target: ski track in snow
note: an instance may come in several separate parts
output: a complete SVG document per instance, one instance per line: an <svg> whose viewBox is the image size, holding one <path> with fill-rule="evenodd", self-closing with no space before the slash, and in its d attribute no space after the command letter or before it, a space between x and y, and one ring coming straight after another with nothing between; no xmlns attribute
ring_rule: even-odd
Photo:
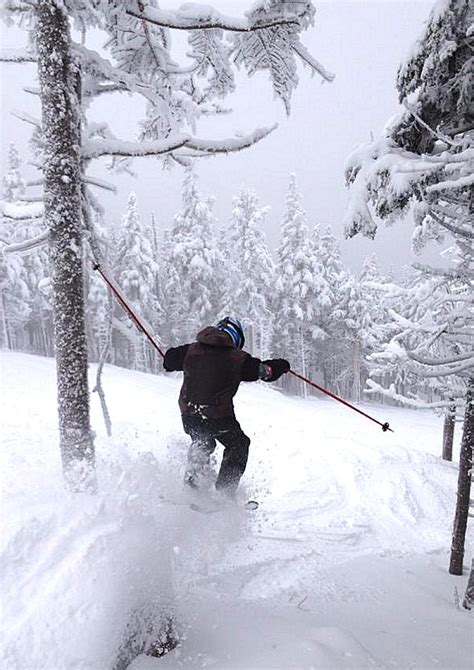
<svg viewBox="0 0 474 670"><path fill-rule="evenodd" d="M106 367L104 385L113 423L113 438L106 438L97 397L92 396L100 491L96 497L63 492L56 428L54 361L1 351L2 377L6 383L2 413L3 524L0 563L4 601L2 621L2 668L20 670L98 670L113 668L132 613L142 612L144 637L150 621L158 621L168 606L175 610L181 636L180 646L161 660L138 656L129 670L200 668L256 670L274 668L469 668L472 654L468 641L473 619L453 606L454 585L462 592L466 579L446 575L457 478L457 466L440 461L441 419L428 413L370 405L371 412L392 424L395 434L384 433L330 400L291 398L260 384L242 386L236 404L239 419L252 440L249 465L241 487L241 499L258 498L261 507L253 513L236 507L208 516L166 501L183 499L181 480L188 439L182 432L177 405L180 375L154 376Z"/></svg>

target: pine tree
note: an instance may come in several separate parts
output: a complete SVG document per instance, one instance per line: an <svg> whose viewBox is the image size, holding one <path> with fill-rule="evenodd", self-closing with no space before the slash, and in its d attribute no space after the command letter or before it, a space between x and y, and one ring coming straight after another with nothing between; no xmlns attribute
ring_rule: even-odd
<svg viewBox="0 0 474 670"><path fill-rule="evenodd" d="M320 226L316 225L313 230L314 262L317 281L316 301L317 309L313 338L315 342L313 359L314 363L313 375L321 372L325 387L334 389L340 393L344 392L339 382L344 379L345 365L343 357L342 332L343 313L342 308L343 295L342 288L346 281L346 274L343 265L338 241L328 226L321 233Z"/></svg>
<svg viewBox="0 0 474 670"><path fill-rule="evenodd" d="M21 199L21 195L25 192L25 182L21 174L21 161L18 152L14 143L10 143L8 151L7 171L3 178L3 197L6 202L14 202Z"/></svg>
<svg viewBox="0 0 474 670"><path fill-rule="evenodd" d="M470 27L474 16L474 9L468 0L452 0L435 5L424 33L399 71L397 89L406 110L387 126L384 137L360 148L349 158L346 177L351 190L351 200L347 215L347 232L351 235L360 231L372 238L376 233L377 217L391 223L411 212L414 219L413 246L415 252L420 251L428 240L440 241L449 236L452 240L450 266L446 269L433 265L414 264L417 273L410 295L405 294L405 303L394 318L399 325L390 351L409 376L419 378L418 388L430 387L431 400L421 393L419 399L429 404L451 406L453 399L462 407L467 380L474 363L474 353L470 335L473 326L471 266L473 261L472 228L474 219L473 158L474 122L470 82L472 67ZM403 313L407 305L413 305L409 316ZM397 399L404 400L404 393L398 393ZM389 393L393 398L397 394L394 388ZM412 404L413 397L405 397Z"/></svg>
<svg viewBox="0 0 474 670"><path fill-rule="evenodd" d="M313 248L308 232L305 212L302 207L300 196L297 190L296 176L291 174L286 203L286 208L281 229L281 239L277 252L275 294L273 310L278 316L274 337L273 351L289 359L292 367L300 370L304 376L307 372L309 348L312 340L315 313L314 306L316 296L314 275ZM305 385L302 392L306 394Z"/></svg>
<svg viewBox="0 0 474 670"><path fill-rule="evenodd" d="M157 266L153 254L151 242L149 238L150 231L145 229L137 210L137 202L136 195L132 192L129 196L127 204L127 210L122 219L115 256L114 276L123 293L133 310L141 320L151 323L155 322L160 308L155 294ZM134 364L135 368L143 371L147 370L146 349L146 343L142 335L135 331L135 327L120 309L117 314L129 329L130 335L129 340L132 344Z"/></svg>
<svg viewBox="0 0 474 670"><path fill-rule="evenodd" d="M219 309L217 280L219 265L219 253L215 245L213 227L213 219L210 200L202 196L197 189L195 173L188 169L183 182L182 199L182 208L174 219L170 239L171 243L169 264L167 274L166 292L168 297L168 305L171 310L169 317L171 328L171 341L192 341L200 329L214 322Z"/></svg>
<svg viewBox="0 0 474 670"><path fill-rule="evenodd" d="M234 198L230 232L231 257L233 261L232 272L234 279L233 300L233 311L242 321L246 329L248 346L255 356L264 357L268 355L269 339L271 324L270 298L273 288L275 271L273 262L268 250L264 234L261 228L269 207L259 207L257 196L253 190L242 187L238 196Z"/></svg>
<svg viewBox="0 0 474 670"><path fill-rule="evenodd" d="M372 332L373 323L371 319L370 303L359 280L351 274L347 274L345 282L341 288L342 300L340 307L343 314L341 335L342 343L345 349L345 361L347 380L346 384L347 394L355 400L360 401L362 397L362 382L364 378L366 357L373 349L375 342Z"/></svg>

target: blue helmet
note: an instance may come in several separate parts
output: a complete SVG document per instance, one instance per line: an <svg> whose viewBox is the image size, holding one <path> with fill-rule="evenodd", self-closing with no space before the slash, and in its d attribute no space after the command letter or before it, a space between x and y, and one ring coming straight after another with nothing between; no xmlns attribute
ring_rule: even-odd
<svg viewBox="0 0 474 670"><path fill-rule="evenodd" d="M242 349L245 343L245 340L242 325L240 321L231 317L226 316L222 319L216 324L216 328L225 332L231 337L233 343L235 348Z"/></svg>

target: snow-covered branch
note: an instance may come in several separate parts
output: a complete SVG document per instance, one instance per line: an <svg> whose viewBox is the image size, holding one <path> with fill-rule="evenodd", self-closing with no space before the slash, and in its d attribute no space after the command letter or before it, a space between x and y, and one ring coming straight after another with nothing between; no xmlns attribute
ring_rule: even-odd
<svg viewBox="0 0 474 670"><path fill-rule="evenodd" d="M114 65L95 51L75 42L72 46L81 59L84 67L95 73L99 73L101 77L110 82L121 90L131 91L141 95L153 103L157 101L159 97L154 92L152 88L137 80L134 76ZM107 83L102 85L107 87ZM98 92L101 92L99 87Z"/></svg>
<svg viewBox="0 0 474 670"><path fill-rule="evenodd" d="M113 192L115 195L117 192L117 188L115 185L100 179L91 176L81 175L81 182L106 190Z"/></svg>
<svg viewBox="0 0 474 670"><path fill-rule="evenodd" d="M11 113L14 117L31 125L38 129L41 129L41 121L24 111L13 110Z"/></svg>
<svg viewBox="0 0 474 670"><path fill-rule="evenodd" d="M428 370L424 367L421 369L411 368L410 372L424 378L432 378L459 375L464 372L472 372L474 368L474 359L467 359L467 362L460 364L456 366L448 364L444 365L441 361L436 370Z"/></svg>
<svg viewBox="0 0 474 670"><path fill-rule="evenodd" d="M158 155L165 154L186 145L191 138L190 135L182 133L166 139L153 141L141 142L137 142L109 139L88 140L84 142L82 149L82 156L87 159L96 158L103 156L127 156L136 157Z"/></svg>
<svg viewBox="0 0 474 670"><path fill-rule="evenodd" d="M116 156L139 157L167 154L184 147L208 155L219 153L228 153L242 150L256 143L268 135L276 126L268 128L256 129L253 133L240 137L221 140L206 140L195 138L188 134L184 133L177 134L164 140L160 140L140 142L133 142L111 139L89 140L84 143L82 151L83 158L89 159L104 156Z"/></svg>
<svg viewBox="0 0 474 670"><path fill-rule="evenodd" d="M260 20L252 25L247 18L230 17L207 5L189 4L184 5L176 11L145 7L141 11L137 3L127 5L126 14L161 27L182 30L199 30L218 29L235 32L249 32L272 27L295 24L299 27L300 23L296 16L282 16Z"/></svg>
<svg viewBox="0 0 474 670"><path fill-rule="evenodd" d="M378 393L386 397L401 403L401 404L418 409L437 409L448 408L453 405L453 400L450 399L445 401L429 402L425 402L412 398L408 398L396 392L394 387L392 384L388 389L383 387L372 379L368 379L366 383L369 388L364 390L365 394L370 395ZM463 399L461 398L456 402L457 406L462 407Z"/></svg>
<svg viewBox="0 0 474 670"><path fill-rule="evenodd" d="M44 209L42 202L32 203L27 203L19 201L12 203L0 201L0 213L4 218L17 221L21 221L39 219L43 217Z"/></svg>
<svg viewBox="0 0 474 670"><path fill-rule="evenodd" d="M469 174L471 175L462 176L456 179L442 181L428 186L426 188L427 193L432 193L441 191L449 189L460 189L465 187L474 185L474 174Z"/></svg>
<svg viewBox="0 0 474 670"><path fill-rule="evenodd" d="M333 81L335 77L335 74L329 71L311 55L304 45L299 41L291 47L298 55L312 70L316 72L325 80L329 82Z"/></svg>
<svg viewBox="0 0 474 670"><path fill-rule="evenodd" d="M451 146L457 146L460 144L454 141L450 138L443 134L433 129L430 125L426 123L405 99L402 103L407 110L416 120L416 121L426 129L435 137L441 141Z"/></svg>
<svg viewBox="0 0 474 670"><path fill-rule="evenodd" d="M17 243L8 244L2 248L5 253L17 253L26 252L43 245L48 241L49 236L49 232L45 230L45 232L33 238Z"/></svg>
<svg viewBox="0 0 474 670"><path fill-rule="evenodd" d="M455 226L447 222L444 218L445 214L439 206L433 205L430 211L430 215L434 218L437 223L455 235L469 239L474 239L474 232L471 230L460 228L459 226ZM463 224L463 220L459 223Z"/></svg>
<svg viewBox="0 0 474 670"><path fill-rule="evenodd" d="M471 360L471 364L474 366L474 351L470 351L460 355L442 359L426 358L418 355L413 352L407 352L408 357L418 363L429 366L449 365L463 361Z"/></svg>
<svg viewBox="0 0 474 670"><path fill-rule="evenodd" d="M36 57L32 53L27 50L23 49L0 49L0 62L11 63L36 63Z"/></svg>
<svg viewBox="0 0 474 670"><path fill-rule="evenodd" d="M463 279L467 276L474 277L474 271L470 271L466 268L460 269L460 270L444 268L439 268L431 267L420 263L412 263L412 267L417 270L423 272L428 275L437 276L455 279Z"/></svg>

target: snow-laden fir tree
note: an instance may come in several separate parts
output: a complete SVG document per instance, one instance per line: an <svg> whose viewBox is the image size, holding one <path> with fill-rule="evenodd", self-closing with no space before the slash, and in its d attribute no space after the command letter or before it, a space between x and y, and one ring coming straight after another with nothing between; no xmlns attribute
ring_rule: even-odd
<svg viewBox="0 0 474 670"><path fill-rule="evenodd" d="M14 143L9 143L8 153L7 170L2 180L3 190L3 197L5 201L11 203L21 199L21 195L24 193L26 185L21 173L21 159Z"/></svg>
<svg viewBox="0 0 474 670"><path fill-rule="evenodd" d="M472 80L474 33L474 4L469 0L443 0L436 3L424 32L398 72L397 89L405 110L388 124L383 137L360 148L350 157L347 168L347 180L351 190L351 201L347 215L347 232L351 235L360 231L371 237L375 235L378 218L392 223L410 211L415 221L413 247L419 251L428 240L441 241L446 237L452 244L451 262L449 268L433 265L416 265L421 277L414 285L415 299L423 291L426 303L414 312L414 318L405 321L398 316L402 332L394 340L392 350L397 362L420 380L419 387L429 387L448 409L453 403L462 406L462 396L466 393L457 508L450 569L455 574L461 574L464 540L468 512L470 479L469 470L472 459L473 427L472 396L474 389L474 352L472 335L474 327L473 295L474 231L474 101ZM435 397L431 405L436 406L440 401Z"/></svg>
<svg viewBox="0 0 474 670"><path fill-rule="evenodd" d="M362 397L362 385L366 375L366 356L373 351L375 340L372 330L373 326L370 296L365 292L361 283L354 275L346 272L346 279L341 288L341 301L339 308L342 312L339 334L345 368L345 395L350 396L353 400L360 401Z"/></svg>
<svg viewBox="0 0 474 670"><path fill-rule="evenodd" d="M7 170L2 180L3 190L3 199L0 206L0 242L3 246L2 253L3 272L2 305L2 333L7 335L4 345L28 351L36 351L45 355L52 353L50 306L44 291L48 270L48 256L45 249L29 242L36 239L44 241L43 230L43 206L40 198L24 195L26 182L23 177L21 167L22 162L14 144L9 145Z"/></svg>
<svg viewBox="0 0 474 670"><path fill-rule="evenodd" d="M277 317L274 330L274 353L287 358L294 369L306 376L313 337L313 331L315 315L316 289L314 270L314 248L308 232L306 213L303 208L297 187L296 176L291 174L286 200L286 206L281 228L281 239L277 250L276 277L273 302L273 312ZM306 395L306 384L302 391Z"/></svg>
<svg viewBox="0 0 474 670"><path fill-rule="evenodd" d="M137 209L137 199L135 193L131 192L128 199L126 212L123 216L117 239L116 251L114 255L114 269L113 276L133 311L140 319L150 324L156 323L160 308L155 292L157 267L153 254L151 241L148 236L150 231L145 229ZM121 308L117 306L116 313L116 318L123 323L122 333L128 333L128 343L134 355L125 357L124 363L132 358L135 368L142 371L147 370L146 351L146 342L141 332L137 332L135 326Z"/></svg>
<svg viewBox="0 0 474 670"><path fill-rule="evenodd" d="M339 242L327 225L322 232L318 223L312 230L313 253L316 285L315 307L316 313L313 335L314 343L312 360L313 364L312 375L321 374L326 387L342 393L343 389L339 382L344 378L345 365L342 355L342 323L343 315L341 307L342 301L342 294L341 290L346 280L346 273L342 262Z"/></svg>
<svg viewBox="0 0 474 670"><path fill-rule="evenodd" d="M364 259L362 267L357 279L366 304L367 323L366 346L361 349L362 357L362 373L361 384L363 389L369 373L377 382L386 387L393 383L400 372L396 366L390 366L390 369L384 368L377 359L377 354L396 332L396 327L393 321L391 310L402 310L406 303L405 287L412 279L412 274L404 278L402 277L398 282L381 273L376 254L371 254ZM369 393L379 401L383 402L385 397L372 389ZM369 389L365 388L366 394Z"/></svg>
<svg viewBox="0 0 474 670"><path fill-rule="evenodd" d="M274 264L267 247L265 236L262 227L269 208L259 206L258 198L254 190L242 186L238 195L234 199L229 234L231 254L230 259L233 265L229 270L233 279L232 302L232 313L238 315L242 319L246 332L247 347L256 357L265 358L269 353L272 318L269 299L273 292L275 276Z"/></svg>
<svg viewBox="0 0 474 670"><path fill-rule="evenodd" d="M397 86L405 110L387 126L384 137L360 148L349 159L347 173L351 194L346 223L348 235L360 231L369 236L374 236L378 220L395 221L410 211L415 221L413 247L419 251L427 240L452 240L452 245L448 268L416 264L419 278L413 285L412 301L417 304L423 294L423 302L408 321L399 315L399 332L392 350L400 365L404 364L411 374L427 381L448 407L452 395L461 400L465 390L465 382L474 364L472 302L473 298L472 283L474 202L473 185L474 164L472 156L474 129L472 86L471 26L474 10L472 3L462 0L453 0L436 4L424 34L399 72Z"/></svg>
<svg viewBox="0 0 474 670"><path fill-rule="evenodd" d="M234 264L234 259L231 246L228 226L223 226L217 232L216 243L220 253L217 260L217 280L218 284L217 289L216 307L218 311L217 315L219 319L229 315L236 314L234 307L234 292L237 269Z"/></svg>
<svg viewBox="0 0 474 670"><path fill-rule="evenodd" d="M219 252L216 246L212 210L212 200L202 196L198 190L194 170L187 169L183 183L182 196L182 208L174 218L170 238L171 242L169 262L166 273L167 277L165 289L168 309L168 319L171 329L171 343L193 340L200 329L214 322L219 311L217 300L219 293Z"/></svg>
<svg viewBox="0 0 474 670"><path fill-rule="evenodd" d="M89 400L83 291L83 232L97 253L92 225L90 187L109 188L89 172L91 161L102 156L113 156L115 168L126 169L131 158L137 156L155 156L176 164L185 164L195 157L242 150L265 137L272 128L258 129L245 136L221 140L203 139L196 136L196 124L201 116L221 111L215 100L232 90L231 68L234 62L242 63L249 74L262 69L270 74L275 92L288 108L291 93L297 82L295 62L300 59L327 81L333 78L305 49L300 40L300 33L314 21L314 8L309 0L299 3L275 0L256 3L243 18L229 18L210 6L187 5L176 11L161 11L151 2L108 0L77 2L70 0L9 0L3 15L27 31L26 47L0 54L3 61L37 62L42 116L35 122L36 160L43 174L45 223L49 236L58 384L60 441L64 467L69 483L76 488L93 486L94 451L89 419ZM106 123L88 123L86 109L95 97L125 91L146 101L146 112L137 142L124 141L114 137ZM171 57L171 34L173 30L187 31L194 63L182 66ZM97 30L106 33L105 50L100 53L90 47L89 33ZM71 27L76 29L81 41L71 39ZM87 470L90 476L82 479L80 473Z"/></svg>

